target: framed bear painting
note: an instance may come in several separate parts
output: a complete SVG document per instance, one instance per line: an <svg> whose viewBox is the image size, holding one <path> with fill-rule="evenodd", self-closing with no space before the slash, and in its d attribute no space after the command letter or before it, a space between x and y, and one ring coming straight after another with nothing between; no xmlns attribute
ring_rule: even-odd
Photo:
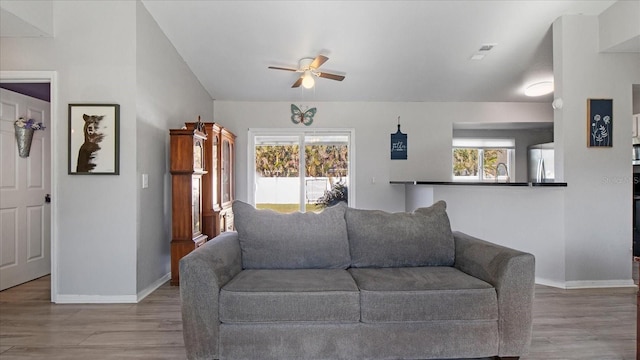
<svg viewBox="0 0 640 360"><path fill-rule="evenodd" d="M119 104L69 104L69 131L68 138L69 156L68 173L74 175L119 175Z"/></svg>

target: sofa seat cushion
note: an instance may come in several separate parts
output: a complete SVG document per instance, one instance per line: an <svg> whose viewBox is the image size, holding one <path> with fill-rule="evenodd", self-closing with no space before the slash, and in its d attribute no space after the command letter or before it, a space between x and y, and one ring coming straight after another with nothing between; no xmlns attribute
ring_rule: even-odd
<svg viewBox="0 0 640 360"><path fill-rule="evenodd" d="M452 266L455 261L455 244L448 217L446 213L446 205L445 201L439 201L430 207L417 209L412 213L401 212L397 213L390 213L378 210L367 210L347 208L345 215L350 248L352 267L394 267L417 266Z"/></svg>
<svg viewBox="0 0 640 360"><path fill-rule="evenodd" d="M219 309L220 321L224 323L273 322L286 321L290 322L305 321L332 322L358 322L360 318L359 292L355 282L347 270L339 269L257 269L255 270L244 270L221 289Z"/></svg>
<svg viewBox="0 0 640 360"><path fill-rule="evenodd" d="M345 218L346 203L342 202L334 206L325 209L319 213L309 212L305 213L297 212L285 214L266 209L259 210L248 204L236 200L232 205L234 216L234 224L237 230L242 254L243 269L276 269L325 268L346 269L351 261L350 257Z"/></svg>
<svg viewBox="0 0 640 360"><path fill-rule="evenodd" d="M494 320L498 318L497 293L492 285L469 275L453 267L408 267L406 268L352 268L348 270L355 280L361 291L361 321L369 323L384 322L467 320Z"/></svg>

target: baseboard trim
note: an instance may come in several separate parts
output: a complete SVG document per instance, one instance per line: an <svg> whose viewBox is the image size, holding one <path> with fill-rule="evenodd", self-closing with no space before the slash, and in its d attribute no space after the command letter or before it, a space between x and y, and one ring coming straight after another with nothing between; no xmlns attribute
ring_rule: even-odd
<svg viewBox="0 0 640 360"><path fill-rule="evenodd" d="M566 289L575 289L598 288L602 288L625 287L636 287L632 279L628 280L598 280L576 281L566 281Z"/></svg>
<svg viewBox="0 0 640 360"><path fill-rule="evenodd" d="M123 303L137 303L137 298L133 295L116 295L112 296L96 295L72 295L58 294L55 303L58 304L100 304Z"/></svg>
<svg viewBox="0 0 640 360"><path fill-rule="evenodd" d="M564 282L535 277L535 283L541 285L553 287L563 289L579 289L602 288L609 288L632 287L637 287L633 280L596 280L574 281L568 281Z"/></svg>
<svg viewBox="0 0 640 360"><path fill-rule="evenodd" d="M137 293L137 302L139 302L152 293L157 289L168 281L169 281L171 277L171 273L168 273L164 275L164 276L157 280L149 286L141 291Z"/></svg>
<svg viewBox="0 0 640 360"><path fill-rule="evenodd" d="M566 288L564 282L546 279L544 278L536 277L535 279L535 283L541 285L564 289Z"/></svg>
<svg viewBox="0 0 640 360"><path fill-rule="evenodd" d="M138 303L165 283L170 280L171 274L168 273L141 291L136 295L112 295L114 296L106 295L72 295L58 294L54 302L57 304L104 304L127 303Z"/></svg>

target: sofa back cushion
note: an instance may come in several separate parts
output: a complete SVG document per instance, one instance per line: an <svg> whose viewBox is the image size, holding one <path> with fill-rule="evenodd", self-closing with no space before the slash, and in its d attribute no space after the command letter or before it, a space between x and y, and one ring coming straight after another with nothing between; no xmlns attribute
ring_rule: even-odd
<svg viewBox="0 0 640 360"><path fill-rule="evenodd" d="M346 204L342 203L326 209L319 213L297 213L284 214L269 210L259 210L248 204L236 200L233 204L234 223L237 230L242 254L243 269L289 269L312 268L333 268L346 269L350 263L350 257L345 218Z"/></svg>
<svg viewBox="0 0 640 360"><path fill-rule="evenodd" d="M454 265L455 249L454 240L446 210L446 204L443 200L430 207L418 209L412 213L390 213L377 210L365 210L349 208L346 211L346 221L352 261L351 267L393 267L416 266L450 266Z"/></svg>

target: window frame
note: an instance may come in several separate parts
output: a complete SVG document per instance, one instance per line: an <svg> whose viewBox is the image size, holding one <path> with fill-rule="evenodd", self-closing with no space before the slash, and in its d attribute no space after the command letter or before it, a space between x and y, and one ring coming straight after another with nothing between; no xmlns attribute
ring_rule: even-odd
<svg viewBox="0 0 640 360"><path fill-rule="evenodd" d="M466 138L461 137L452 139L452 146L451 157L452 161L451 170L452 181L461 182L488 182L511 181L514 177L515 173L515 139L511 138ZM484 173L484 150L501 150L507 150L507 161L506 163L508 176L505 178L501 177L495 178L485 178ZM477 176L464 176L454 175L454 153L456 149L472 149L478 151L478 161Z"/></svg>
<svg viewBox="0 0 640 360"><path fill-rule="evenodd" d="M305 169L305 136L332 135L344 135L348 136L349 157L348 169L349 179L349 187L348 206L356 208L356 159L355 128L305 128L301 129L297 128L248 128L247 169L247 185L248 203L254 206L256 205L256 185L255 162L255 155L256 137L263 136L297 136L300 145L299 148L300 169ZM305 187L305 181L300 181L300 186L299 188L301 203L300 211L304 211ZM300 171L299 178L304 176L304 172Z"/></svg>

